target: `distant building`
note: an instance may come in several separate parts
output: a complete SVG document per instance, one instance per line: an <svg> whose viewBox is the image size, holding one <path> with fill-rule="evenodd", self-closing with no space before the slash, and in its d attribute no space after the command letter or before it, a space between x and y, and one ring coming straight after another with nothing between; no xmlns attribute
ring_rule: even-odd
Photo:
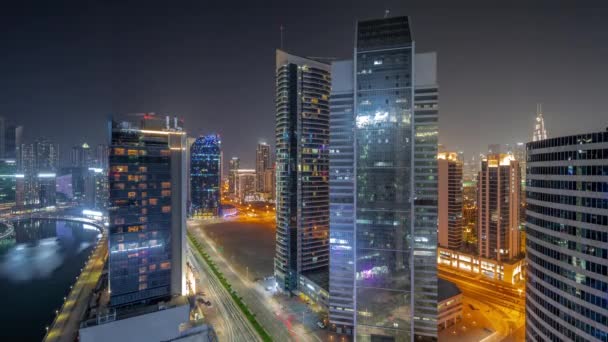
<svg viewBox="0 0 608 342"><path fill-rule="evenodd" d="M256 192L256 174L254 169L239 169L235 171L236 179L236 185L235 190L237 198L241 201L245 201L246 197L252 195Z"/></svg>
<svg viewBox="0 0 608 342"><path fill-rule="evenodd" d="M526 294L526 341L603 341L608 337L608 131L536 140L527 144L527 164L526 251L527 271Z"/></svg>
<svg viewBox="0 0 608 342"><path fill-rule="evenodd" d="M296 56L277 49L276 56L276 181L277 186L276 211L276 250L274 266L274 273L280 290L289 292L299 290L300 276L308 274L314 279L320 273L328 279L329 249L329 100L331 84L330 65L316 60Z"/></svg>
<svg viewBox="0 0 608 342"><path fill-rule="evenodd" d="M190 148L190 185L191 207L190 211L192 216L202 216L211 217L219 215L221 195L221 141L219 135L208 135L197 138Z"/></svg>
<svg viewBox="0 0 608 342"><path fill-rule="evenodd" d="M462 272L468 272L498 281L502 281L513 285L525 280L525 261L523 258L500 261L480 256L475 253L464 252L438 247L438 264L445 265Z"/></svg>
<svg viewBox="0 0 608 342"><path fill-rule="evenodd" d="M88 168L84 181L84 203L87 207L99 210L103 210L107 208L109 191L108 184L108 175L106 170L99 168Z"/></svg>
<svg viewBox="0 0 608 342"><path fill-rule="evenodd" d="M537 115L534 128L532 141L538 141L542 140L547 139L547 133L542 112L542 105L538 103L537 108Z"/></svg>
<svg viewBox="0 0 608 342"><path fill-rule="evenodd" d="M265 171L272 167L272 157L270 145L266 143L258 143L256 150L256 168L255 166L256 174L256 192L264 193L268 188L265 181Z"/></svg>
<svg viewBox="0 0 608 342"><path fill-rule="evenodd" d="M98 144L95 151L95 165L90 165L89 167L91 166L105 170L109 169L108 168L108 165L109 149L107 145L103 144Z"/></svg>
<svg viewBox="0 0 608 342"><path fill-rule="evenodd" d="M0 117L0 159L16 160L18 153L19 146L21 145L23 127L19 126L11 125L4 117Z"/></svg>
<svg viewBox="0 0 608 342"><path fill-rule="evenodd" d="M264 189L263 193L267 195L267 200L274 200L276 196L276 184L275 177L276 179L276 174L274 166L271 167L264 170Z"/></svg>
<svg viewBox="0 0 608 342"><path fill-rule="evenodd" d="M0 159L0 209L7 209L12 207L15 205L16 197L16 174L17 170L16 161L13 159Z"/></svg>
<svg viewBox="0 0 608 342"><path fill-rule="evenodd" d="M77 145L72 147L70 158L71 158L71 166L74 167L88 168L89 166L93 166L92 157L93 159L91 148L86 142L81 145Z"/></svg>
<svg viewBox="0 0 608 342"><path fill-rule="evenodd" d="M186 135L176 121L150 114L144 114L139 124L127 122L112 122L109 180L109 285L111 292L110 302L113 307L131 303L161 299L185 293L185 279L186 181Z"/></svg>
<svg viewBox="0 0 608 342"><path fill-rule="evenodd" d="M455 250L461 250L463 241L463 173L463 164L456 153L450 153L444 152L438 154L437 160L438 168L438 238L439 246Z"/></svg>
<svg viewBox="0 0 608 342"><path fill-rule="evenodd" d="M478 188L478 235L477 233L479 256L500 261L513 259L520 255L520 214L521 170L518 163L510 154L489 154L482 162L477 184Z"/></svg>
<svg viewBox="0 0 608 342"><path fill-rule="evenodd" d="M459 288L453 283L440 278L438 280L438 315L437 324L440 330L455 324L462 319L463 305L463 295Z"/></svg>
<svg viewBox="0 0 608 342"><path fill-rule="evenodd" d="M236 195L237 170L240 168L240 161L238 157L232 157L230 161L229 162L229 194L232 195Z"/></svg>

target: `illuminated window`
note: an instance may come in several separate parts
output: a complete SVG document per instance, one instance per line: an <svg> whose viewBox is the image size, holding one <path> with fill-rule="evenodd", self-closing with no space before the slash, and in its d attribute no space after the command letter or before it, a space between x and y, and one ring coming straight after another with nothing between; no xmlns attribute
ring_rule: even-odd
<svg viewBox="0 0 608 342"><path fill-rule="evenodd" d="M111 171L113 172L117 172L119 173L124 172L128 172L128 166L124 165L115 165L114 167L113 165Z"/></svg>
<svg viewBox="0 0 608 342"><path fill-rule="evenodd" d="M128 198L135 198L136 196L136 192L128 192Z"/></svg>
<svg viewBox="0 0 608 342"><path fill-rule="evenodd" d="M124 243L120 243L119 245L118 243L118 251L122 251L125 250L125 247Z"/></svg>
<svg viewBox="0 0 608 342"><path fill-rule="evenodd" d="M135 175L128 175L127 178L128 181L138 181L139 179L139 177Z"/></svg>
<svg viewBox="0 0 608 342"><path fill-rule="evenodd" d="M146 223L147 221L147 217L140 217L139 220L141 223Z"/></svg>
<svg viewBox="0 0 608 342"><path fill-rule="evenodd" d="M146 282L147 280L147 275L140 275L139 278L139 282Z"/></svg>
<svg viewBox="0 0 608 342"><path fill-rule="evenodd" d="M160 265L160 269L165 270L170 269L170 262L166 261L168 262L162 262Z"/></svg>
<svg viewBox="0 0 608 342"><path fill-rule="evenodd" d="M156 269L156 264L152 264L150 265L149 266L149 270L151 271L155 271Z"/></svg>
<svg viewBox="0 0 608 342"><path fill-rule="evenodd" d="M146 267L140 267L139 269L139 273L141 274L146 272Z"/></svg>
<svg viewBox="0 0 608 342"><path fill-rule="evenodd" d="M151 205L157 205L158 203L158 199L154 198L153 198L149 199L150 206Z"/></svg>
<svg viewBox="0 0 608 342"><path fill-rule="evenodd" d="M130 149L128 151L128 156L137 156L138 154L138 150Z"/></svg>
<svg viewBox="0 0 608 342"><path fill-rule="evenodd" d="M114 176L114 180L116 181L120 181L121 179L121 178L120 174L115 174Z"/></svg>
<svg viewBox="0 0 608 342"><path fill-rule="evenodd" d="M144 166L140 166L139 168L139 172L145 173L146 171L147 173L147 167Z"/></svg>
<svg viewBox="0 0 608 342"><path fill-rule="evenodd" d="M162 182L161 185L162 188L165 189L169 189L171 187L171 183L169 182Z"/></svg>
<svg viewBox="0 0 608 342"><path fill-rule="evenodd" d="M162 212L165 213L169 213L171 210L171 206L163 206L162 208Z"/></svg>
<svg viewBox="0 0 608 342"><path fill-rule="evenodd" d="M147 200L142 200L141 203L142 206L146 206L148 204Z"/></svg>
<svg viewBox="0 0 608 342"><path fill-rule="evenodd" d="M147 192L142 192L141 195L142 198L146 198L147 196Z"/></svg>
<svg viewBox="0 0 608 342"><path fill-rule="evenodd" d="M114 148L114 155L125 155L125 149L123 148Z"/></svg>
<svg viewBox="0 0 608 342"><path fill-rule="evenodd" d="M128 228L128 232L135 232L139 231L140 226L129 226Z"/></svg>
<svg viewBox="0 0 608 342"><path fill-rule="evenodd" d="M114 223L115 224L123 224L125 223L125 219L123 218L115 218Z"/></svg>
<svg viewBox="0 0 608 342"><path fill-rule="evenodd" d="M139 154L142 155L147 155L147 151L145 150L139 150Z"/></svg>
<svg viewBox="0 0 608 342"><path fill-rule="evenodd" d="M167 197L171 195L171 190L164 190L161 192L161 196L163 197Z"/></svg>
<svg viewBox="0 0 608 342"><path fill-rule="evenodd" d="M147 208L142 208L141 213L142 215L146 215L147 213Z"/></svg>
<svg viewBox="0 0 608 342"><path fill-rule="evenodd" d="M147 189L147 184L145 183L140 183L139 185L138 183L138 188L141 189Z"/></svg>
<svg viewBox="0 0 608 342"><path fill-rule="evenodd" d="M161 156L170 156L170 150L161 150L160 153Z"/></svg>
<svg viewBox="0 0 608 342"><path fill-rule="evenodd" d="M147 285L146 283L142 283L140 284L139 285L139 290L143 290L147 289Z"/></svg>

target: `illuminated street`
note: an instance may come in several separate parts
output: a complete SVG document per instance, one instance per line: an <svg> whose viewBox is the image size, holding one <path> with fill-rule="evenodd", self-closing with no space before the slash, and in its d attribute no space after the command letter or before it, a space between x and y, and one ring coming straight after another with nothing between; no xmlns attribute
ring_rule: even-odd
<svg viewBox="0 0 608 342"><path fill-rule="evenodd" d="M288 298L284 295L274 294L266 290L259 281L253 281L265 272L271 272L263 276L269 276L272 272L272 258L274 254L274 212L265 210L265 206L250 209L246 206L239 206L239 215L222 220L199 220L189 221L189 231L195 234L205 249L233 287L253 312L258 320L276 341L323 341L328 340L327 332L317 327L318 314L298 298ZM214 232L215 238L208 235L210 230ZM218 241L223 241L222 247L218 246ZM238 229L243 231L239 234L234 231ZM220 237L219 232L226 230ZM255 258L246 258L253 254Z"/></svg>
<svg viewBox="0 0 608 342"><path fill-rule="evenodd" d="M443 279L450 281L456 284L463 294L465 299L464 304L470 308L475 308L472 314L477 316L477 321L481 321L480 316L484 317L496 332L498 340L513 334L521 333L520 328L525 324L525 294L522 289L505 283L496 282L484 279L480 276L465 272L461 272L444 266L438 266L438 276ZM449 332L440 333L440 337L455 331L453 328L448 328ZM473 326L469 323L469 327Z"/></svg>

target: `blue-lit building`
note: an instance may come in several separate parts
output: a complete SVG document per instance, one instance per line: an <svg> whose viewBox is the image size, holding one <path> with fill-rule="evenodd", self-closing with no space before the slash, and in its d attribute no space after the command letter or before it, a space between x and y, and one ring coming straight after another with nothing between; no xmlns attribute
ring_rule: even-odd
<svg viewBox="0 0 608 342"><path fill-rule="evenodd" d="M190 211L192 216L202 216L211 217L219 215L221 194L221 141L219 135L213 134L197 138L190 148L190 198L191 196Z"/></svg>
<svg viewBox="0 0 608 342"><path fill-rule="evenodd" d="M389 340L394 341L437 340L437 283L436 266L437 244L437 151L438 89L436 83L436 55L432 53L416 54L407 16L357 22L354 62L337 62L333 63L330 132L330 288L329 309L330 327L337 332L356 336L357 341Z"/></svg>
<svg viewBox="0 0 608 342"><path fill-rule="evenodd" d="M526 341L608 341L608 131L545 139L547 135L527 144L526 211L526 248L527 270L526 293Z"/></svg>
<svg viewBox="0 0 608 342"><path fill-rule="evenodd" d="M116 306L185 294L185 281L186 179L186 135L176 123L169 127L170 120L147 114L142 117L139 125L127 122L112 122L111 142L108 177L109 191L109 285L111 293L110 304Z"/></svg>
<svg viewBox="0 0 608 342"><path fill-rule="evenodd" d="M0 159L0 209L4 209L9 208L15 205L16 191L16 170L17 172L16 161L13 159Z"/></svg>

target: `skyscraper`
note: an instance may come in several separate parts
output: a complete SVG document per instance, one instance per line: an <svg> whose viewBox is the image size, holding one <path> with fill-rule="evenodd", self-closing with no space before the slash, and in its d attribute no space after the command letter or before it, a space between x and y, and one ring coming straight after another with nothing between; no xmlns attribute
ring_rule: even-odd
<svg viewBox="0 0 608 342"><path fill-rule="evenodd" d="M191 214L194 216L216 216L219 214L221 193L220 194L221 180L221 141L219 135L213 134L197 138L190 148L190 178Z"/></svg>
<svg viewBox="0 0 608 342"><path fill-rule="evenodd" d="M0 159L6 159L15 160L18 153L18 149L22 142L22 135L23 127L19 126L11 125L4 117L0 117Z"/></svg>
<svg viewBox="0 0 608 342"><path fill-rule="evenodd" d="M355 321L354 284L355 279L354 256L355 226L354 201L355 180L354 159L354 69L352 60L332 62L332 89L330 100L330 172L329 180L330 188L330 254L329 317L332 329L339 333L352 335Z"/></svg>
<svg viewBox="0 0 608 342"><path fill-rule="evenodd" d="M110 302L114 306L166 297L185 293L185 278L186 182L186 135L177 124L171 125L169 121L147 113L138 125L127 122L112 122L109 180L110 195L109 200L109 285L111 292Z"/></svg>
<svg viewBox="0 0 608 342"><path fill-rule="evenodd" d="M16 173L17 169L15 160L5 159L0 159L0 209L6 209L11 207L15 205L16 191Z"/></svg>
<svg viewBox="0 0 608 342"><path fill-rule="evenodd" d="M81 145L77 145L72 147L70 158L71 158L71 166L76 167L88 168L89 166L93 166L91 162L92 160L92 153L89 145L86 142Z"/></svg>
<svg viewBox="0 0 608 342"><path fill-rule="evenodd" d="M229 194L232 195L236 195L237 170L240 168L240 161L238 157L232 157L230 161L229 162Z"/></svg>
<svg viewBox="0 0 608 342"><path fill-rule="evenodd" d="M537 113L534 130L533 133L533 141L538 141L542 140L547 139L547 134L546 130L543 116L542 111L542 105L538 103L537 108Z"/></svg>
<svg viewBox="0 0 608 342"><path fill-rule="evenodd" d="M438 218L438 238L439 246L454 250L458 250L462 248L463 230L463 186L462 179L463 164L458 158L457 153L438 153Z"/></svg>
<svg viewBox="0 0 608 342"><path fill-rule="evenodd" d="M263 142L258 144L256 150L256 192L265 192L266 187L264 174L267 169L271 168L271 150L269 145Z"/></svg>
<svg viewBox="0 0 608 342"><path fill-rule="evenodd" d="M235 187L236 196L240 201L244 201L247 196L253 195L256 191L256 173L254 169L237 169L236 172L236 183Z"/></svg>
<svg viewBox="0 0 608 342"><path fill-rule="evenodd" d="M526 295L526 341L602 341L608 338L608 302L606 295L608 287L608 131L539 140L527 144L528 167L527 184L526 246L527 270Z"/></svg>
<svg viewBox="0 0 608 342"><path fill-rule="evenodd" d="M478 177L478 249L481 257L493 259L499 261L506 261L518 257L520 253L520 213L521 171L518 163L510 154L491 154L482 160L481 170Z"/></svg>
<svg viewBox="0 0 608 342"><path fill-rule="evenodd" d="M436 57L434 53L415 55L407 16L358 22L352 81L347 72L337 72L342 68L348 68L347 62L334 64L337 74L332 102L332 131L331 160L332 204L330 245L332 256L330 278L330 321L338 331L348 333L354 328L358 340L389 339L408 342L416 335L420 340L437 338L437 281L436 277L437 211L437 139L438 93L436 81ZM351 107L355 114L348 114ZM349 94L350 83L353 91Z"/></svg>
<svg viewBox="0 0 608 342"><path fill-rule="evenodd" d="M327 270L329 262L329 190L328 181L329 159L329 100L331 80L329 65L316 60L298 57L277 49L276 58L276 172L277 191L276 208L277 213L276 248L274 271L279 287L286 291L297 290L300 276L317 279L318 283L327 283L328 279ZM306 291L306 285L301 290Z"/></svg>

